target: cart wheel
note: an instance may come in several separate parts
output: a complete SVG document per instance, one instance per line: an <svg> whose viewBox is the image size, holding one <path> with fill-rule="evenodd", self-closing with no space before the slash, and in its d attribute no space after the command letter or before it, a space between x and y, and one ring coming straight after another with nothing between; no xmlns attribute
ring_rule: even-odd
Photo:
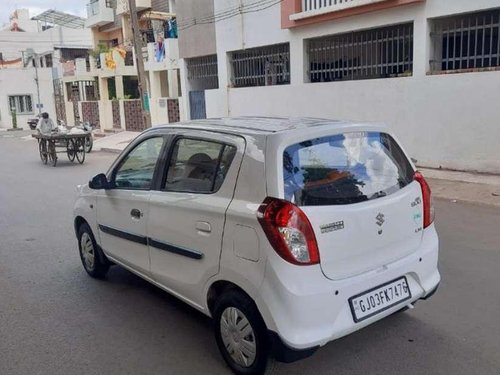
<svg viewBox="0 0 500 375"><path fill-rule="evenodd" d="M47 147L46 142L44 139L40 139L39 142L39 152L41 160L44 164L47 164Z"/></svg>
<svg viewBox="0 0 500 375"><path fill-rule="evenodd" d="M74 162L76 155L76 146L74 140L72 140L72 139L68 141L67 148L67 153L68 159L72 162Z"/></svg>
<svg viewBox="0 0 500 375"><path fill-rule="evenodd" d="M85 151L86 153L90 153L92 149L93 145L93 140L92 135L89 135L89 136L85 138Z"/></svg>
<svg viewBox="0 0 500 375"><path fill-rule="evenodd" d="M84 161L85 159L85 141L83 140L79 140L75 142L76 158L81 165Z"/></svg>
<svg viewBox="0 0 500 375"><path fill-rule="evenodd" d="M49 141L48 159L54 168L55 167L57 163L57 157L55 144L53 141Z"/></svg>

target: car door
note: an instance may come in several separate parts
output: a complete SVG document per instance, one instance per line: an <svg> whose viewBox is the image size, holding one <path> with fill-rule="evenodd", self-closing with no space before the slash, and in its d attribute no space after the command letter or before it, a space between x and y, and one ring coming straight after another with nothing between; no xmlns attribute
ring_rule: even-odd
<svg viewBox="0 0 500 375"><path fill-rule="evenodd" d="M146 228L148 216L148 204L150 196L150 190L153 185L165 140L161 134L138 140L124 156L116 163L109 176L110 184L113 188L99 191L97 198L97 216L101 245L106 254L143 274L149 274L150 266L149 252L146 234Z"/></svg>
<svg viewBox="0 0 500 375"><path fill-rule="evenodd" d="M150 249L152 277L163 286L192 303L200 305L203 286L207 279L218 273L223 230L225 219L225 213L232 199L239 170L245 147L245 141L243 137L196 131L185 131L172 138L168 159L159 190L151 192L148 223L148 234Z"/></svg>

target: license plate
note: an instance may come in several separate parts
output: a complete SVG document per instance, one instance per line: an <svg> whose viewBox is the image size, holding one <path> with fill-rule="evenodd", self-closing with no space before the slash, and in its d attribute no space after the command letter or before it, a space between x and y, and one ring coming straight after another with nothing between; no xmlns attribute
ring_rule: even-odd
<svg viewBox="0 0 500 375"><path fill-rule="evenodd" d="M354 321L357 323L369 318L381 312L412 298L406 277L402 277L371 289L350 298L349 302Z"/></svg>

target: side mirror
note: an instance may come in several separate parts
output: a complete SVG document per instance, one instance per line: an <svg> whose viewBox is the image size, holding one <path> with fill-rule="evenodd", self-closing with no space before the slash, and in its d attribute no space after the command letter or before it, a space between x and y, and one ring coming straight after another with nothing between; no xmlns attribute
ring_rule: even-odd
<svg viewBox="0 0 500 375"><path fill-rule="evenodd" d="M109 189L111 184L110 183L107 179L106 175L102 173L101 173L91 178L93 179L89 181L89 188L94 190Z"/></svg>

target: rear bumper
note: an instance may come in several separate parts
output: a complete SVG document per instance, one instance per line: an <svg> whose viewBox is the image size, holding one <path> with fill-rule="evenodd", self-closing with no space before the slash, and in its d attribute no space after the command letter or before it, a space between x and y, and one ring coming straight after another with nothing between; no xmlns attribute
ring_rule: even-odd
<svg viewBox="0 0 500 375"><path fill-rule="evenodd" d="M310 348L300 349L295 349L285 344L276 332L269 331L269 339L272 356L279 362L288 363L294 362L308 357L312 355L319 349L319 345Z"/></svg>
<svg viewBox="0 0 500 375"><path fill-rule="evenodd" d="M275 332L286 348L296 351L314 352L317 347L358 330L390 315L404 307L420 299L427 299L435 292L440 281L440 275L437 267L439 242L433 225L425 230L422 243L419 249L410 255L397 261L366 273L338 281L330 280L324 277L319 266L299 267L289 265L276 255L270 254L263 284L256 302L269 330ZM354 322L348 299L353 296L402 276L406 276L412 294L412 298L358 323Z"/></svg>

